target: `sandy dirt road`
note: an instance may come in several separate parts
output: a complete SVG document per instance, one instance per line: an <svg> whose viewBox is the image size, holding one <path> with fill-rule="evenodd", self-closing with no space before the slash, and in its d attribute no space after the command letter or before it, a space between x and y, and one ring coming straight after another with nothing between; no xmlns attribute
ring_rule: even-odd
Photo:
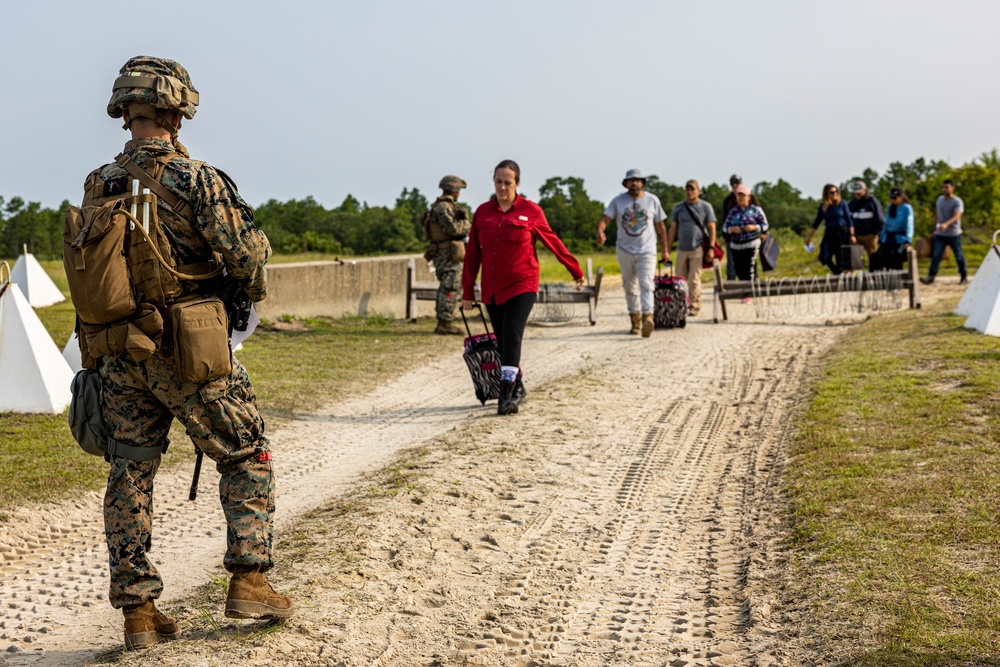
<svg viewBox="0 0 1000 667"><path fill-rule="evenodd" d="M161 606L180 615L187 637L123 659L128 664L196 665L249 664L350 665L693 665L800 664L802 656L783 642L772 582L781 557L773 552L775 497L792 412L800 399L802 383L817 356L846 329L820 319L786 323L756 321L749 306L733 305L728 324L697 317L684 330L656 331L650 340L628 335L623 295L612 283L603 293L596 327L579 318L565 326L529 327L523 362L530 394L520 415L497 419L493 405L479 406L458 352L386 385L377 392L304 416L271 435L276 456L279 538L318 534L341 521L358 521L349 540L329 532L292 564L278 550L274 579L297 598L301 613L279 633L245 634L217 615L227 630L219 637L201 631L192 593L217 576L226 534L210 465L197 503L187 502L188 470L157 476L153 556L167 583ZM26 508L0 529L0 665L80 665L121 644L121 615L109 607L99 492L59 506ZM359 518L334 517L326 507L367 484L364 479L409 448L420 447L421 475L412 488L391 496L368 498ZM331 563L349 544L354 574L347 577Z"/></svg>

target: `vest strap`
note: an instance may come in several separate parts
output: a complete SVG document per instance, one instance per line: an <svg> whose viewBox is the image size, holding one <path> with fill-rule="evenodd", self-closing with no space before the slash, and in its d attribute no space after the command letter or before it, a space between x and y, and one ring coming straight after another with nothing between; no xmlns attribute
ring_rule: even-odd
<svg viewBox="0 0 1000 667"><path fill-rule="evenodd" d="M145 461L152 460L166 452L169 443L159 446L148 447L146 446L140 447L129 445L113 439L109 437L107 443L107 460L117 457L137 461Z"/></svg>
<svg viewBox="0 0 1000 667"><path fill-rule="evenodd" d="M190 222L194 222L194 213L189 203L173 193L135 164L128 155L122 153L115 157L115 162L125 169L145 187L170 206L173 211Z"/></svg>

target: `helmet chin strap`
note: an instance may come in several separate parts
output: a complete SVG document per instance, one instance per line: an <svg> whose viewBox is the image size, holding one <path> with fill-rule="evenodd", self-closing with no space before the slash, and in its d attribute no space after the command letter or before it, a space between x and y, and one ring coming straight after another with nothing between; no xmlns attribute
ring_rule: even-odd
<svg viewBox="0 0 1000 667"><path fill-rule="evenodd" d="M179 127L175 127L163 116L157 114L154 105L147 103L133 102L128 105L126 119L123 125L123 129L131 130L131 124L138 118L146 118L153 121L164 128L170 133L171 141L178 153L185 157L190 157L188 151L178 140Z"/></svg>

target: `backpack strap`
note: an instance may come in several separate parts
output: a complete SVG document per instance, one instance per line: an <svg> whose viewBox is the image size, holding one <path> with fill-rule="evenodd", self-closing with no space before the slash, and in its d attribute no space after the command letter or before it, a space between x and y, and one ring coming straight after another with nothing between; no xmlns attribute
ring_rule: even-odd
<svg viewBox="0 0 1000 667"><path fill-rule="evenodd" d="M152 177L134 163L128 155L122 153L115 157L115 162L127 171L145 187L170 206L173 211L190 222L194 222L194 211L189 203L166 188L156 179Z"/></svg>

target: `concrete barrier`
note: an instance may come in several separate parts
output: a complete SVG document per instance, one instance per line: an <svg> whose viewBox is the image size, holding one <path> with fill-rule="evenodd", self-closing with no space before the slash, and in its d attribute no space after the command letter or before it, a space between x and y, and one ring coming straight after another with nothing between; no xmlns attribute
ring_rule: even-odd
<svg viewBox="0 0 1000 667"><path fill-rule="evenodd" d="M406 312L408 262L414 259L418 280L433 280L434 276L421 255L399 255L398 256L268 265L268 297L256 306L261 318L276 320L285 315L300 317L341 317L347 315L365 317L372 314L402 318Z"/></svg>

